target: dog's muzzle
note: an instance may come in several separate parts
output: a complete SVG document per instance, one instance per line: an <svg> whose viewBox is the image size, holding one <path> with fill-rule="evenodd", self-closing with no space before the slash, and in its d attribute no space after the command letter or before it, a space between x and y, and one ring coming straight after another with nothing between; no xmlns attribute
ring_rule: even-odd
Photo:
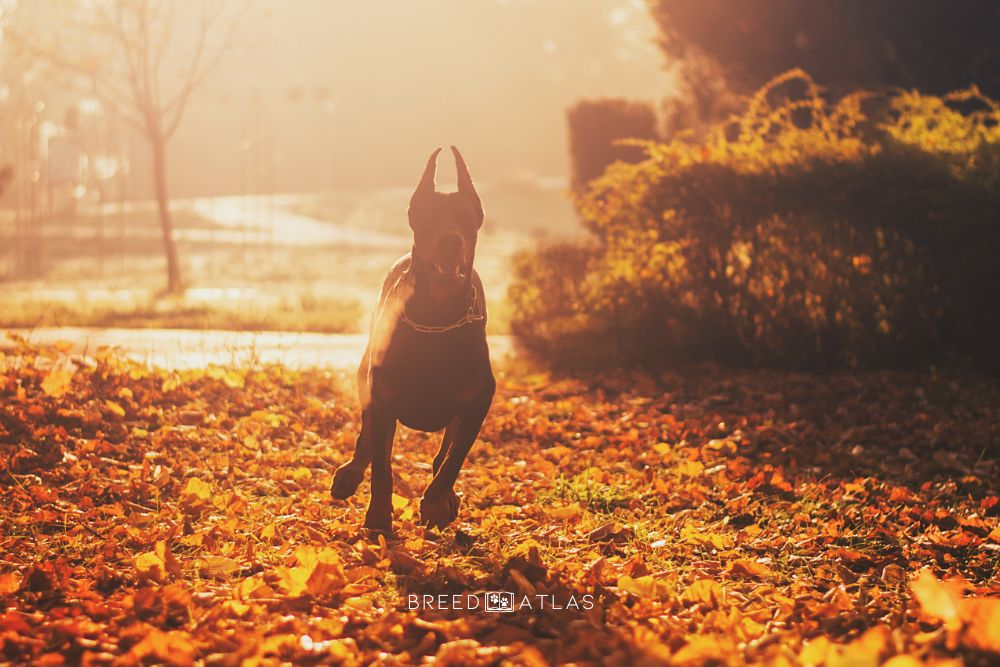
<svg viewBox="0 0 1000 667"><path fill-rule="evenodd" d="M463 280L468 276L464 266L460 263L452 264L446 264L434 261L431 265L431 274L434 279L443 282L458 282Z"/></svg>

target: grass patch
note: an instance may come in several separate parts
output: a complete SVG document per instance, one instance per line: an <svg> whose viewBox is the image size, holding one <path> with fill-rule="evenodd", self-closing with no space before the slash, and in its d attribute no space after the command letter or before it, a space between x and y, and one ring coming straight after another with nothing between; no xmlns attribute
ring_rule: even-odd
<svg viewBox="0 0 1000 667"><path fill-rule="evenodd" d="M595 479L589 469L579 474L571 477L561 476L555 480L554 488L548 493L548 497L576 503L587 510L597 513L610 514L619 508L627 506L630 500L626 490L620 486L607 484Z"/></svg>
<svg viewBox="0 0 1000 667"><path fill-rule="evenodd" d="M0 298L0 328L35 328L68 326L106 328L144 328L215 329L245 331L271 331L345 333L359 331L364 310L357 301L304 295L296 298L283 298L272 304L240 303L232 305L220 302L194 302L183 299L156 299L135 302L37 301Z"/></svg>

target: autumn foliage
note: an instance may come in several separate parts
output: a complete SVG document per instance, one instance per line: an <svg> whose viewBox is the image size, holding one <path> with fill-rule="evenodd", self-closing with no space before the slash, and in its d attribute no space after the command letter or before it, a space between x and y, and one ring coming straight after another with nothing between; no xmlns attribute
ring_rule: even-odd
<svg viewBox="0 0 1000 667"><path fill-rule="evenodd" d="M943 360L971 361L980 367L1000 369L1000 321L994 301L1000 270L995 258L1000 239L995 213L1000 207L1000 104L971 89L940 97L902 91L882 98L861 91L831 101L808 75L798 69L775 79L749 99L743 113L700 138L681 134L668 143L642 142L648 158L637 164L615 163L579 198L578 207L595 237L587 244L530 251L519 258L510 295L516 311L510 328L538 358L562 367L666 364L692 360L805 368L913 366Z"/></svg>
<svg viewBox="0 0 1000 667"><path fill-rule="evenodd" d="M429 476L436 438L407 430L397 441L395 537L378 539L360 530L366 498L334 503L328 495L331 472L349 454L358 425L352 388L343 373L264 367L155 371L104 350L85 358L23 344L0 365L0 661L41 664L206 664L423 662L435 656L441 664L758 664L905 665L954 657L984 665L1000 656L1000 541L997 458L1000 395L994 385L964 377L873 374L824 377L697 368L656 377L625 373L573 381L508 369L501 378L497 400L458 483L464 498L459 524L440 533L417 526L416 501ZM539 609L503 614L407 607L409 594L469 595L492 589L564 601L592 595L592 609Z"/></svg>

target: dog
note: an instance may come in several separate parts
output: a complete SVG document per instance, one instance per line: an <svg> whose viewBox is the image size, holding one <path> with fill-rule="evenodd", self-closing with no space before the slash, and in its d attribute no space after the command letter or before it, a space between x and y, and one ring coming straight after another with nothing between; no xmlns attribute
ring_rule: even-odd
<svg viewBox="0 0 1000 667"><path fill-rule="evenodd" d="M478 232L484 222L484 210L463 157L455 146L451 146L457 170L458 192L439 193L434 185L439 148L432 153L406 211L413 236L412 250L393 265L383 285L367 346L357 373L362 423L352 458L336 469L330 493L336 500L351 497L363 479L366 468L371 464L371 495L363 526L371 530L392 532L392 486L391 453L397 422L428 433L445 429L441 445L433 461L433 476L420 501L420 520L425 525L442 528L457 519L460 500L454 489L459 472L490 408L496 388L485 331L487 315L483 285L473 266Z"/></svg>

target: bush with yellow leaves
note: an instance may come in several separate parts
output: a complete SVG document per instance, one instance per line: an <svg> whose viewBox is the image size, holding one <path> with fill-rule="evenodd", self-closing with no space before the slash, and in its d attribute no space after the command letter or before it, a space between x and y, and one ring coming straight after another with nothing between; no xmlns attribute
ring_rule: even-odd
<svg viewBox="0 0 1000 667"><path fill-rule="evenodd" d="M1000 282L1000 263L992 256L1000 247L1000 105L972 88L941 97L901 91L888 96L858 92L830 102L807 73L795 69L770 82L749 100L744 113L712 129L706 137L679 136L667 143L639 142L648 157L639 164L615 163L578 198L578 207L596 237L585 244L545 248L519 257L510 296L515 307L512 329L528 350L560 367L671 363L682 359L813 368L906 365L950 357L998 367L1000 323L992 291Z"/></svg>

